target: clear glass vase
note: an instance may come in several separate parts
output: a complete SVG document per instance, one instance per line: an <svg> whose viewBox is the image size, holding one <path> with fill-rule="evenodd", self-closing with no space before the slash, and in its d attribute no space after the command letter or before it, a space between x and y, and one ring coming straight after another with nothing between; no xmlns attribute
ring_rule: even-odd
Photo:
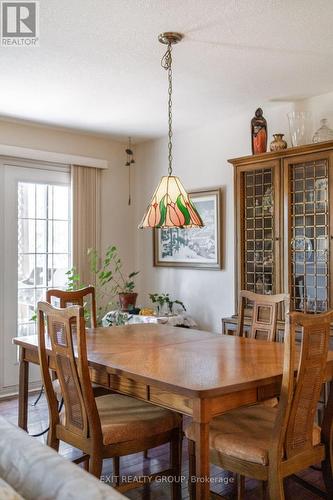
<svg viewBox="0 0 333 500"><path fill-rule="evenodd" d="M309 112L299 111L294 111L287 114L289 122L289 127L292 145L297 146L308 144L310 143L311 117L311 115Z"/></svg>
<svg viewBox="0 0 333 500"><path fill-rule="evenodd" d="M333 130L329 128L328 123L328 119L324 118L320 120L320 127L315 133L312 140L314 144L315 143L333 140Z"/></svg>

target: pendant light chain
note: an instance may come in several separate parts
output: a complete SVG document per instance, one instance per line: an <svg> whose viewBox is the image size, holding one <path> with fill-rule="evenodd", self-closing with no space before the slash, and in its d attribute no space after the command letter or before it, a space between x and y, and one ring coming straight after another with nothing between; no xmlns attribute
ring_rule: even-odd
<svg viewBox="0 0 333 500"><path fill-rule="evenodd" d="M172 163L173 159L172 154L172 138L173 134L172 129L172 89L173 91L172 82L172 44L169 42L167 51L164 55L161 62L162 67L167 70L168 74L168 175L171 176L172 174Z"/></svg>
<svg viewBox="0 0 333 500"><path fill-rule="evenodd" d="M172 71L172 45L180 42L183 38L183 34L176 32L167 32L159 34L158 38L159 42L166 46L166 51L162 58L161 63L162 68L167 71L168 85L168 175L163 175L153 195L141 222L138 228L172 228L203 227L204 223L195 205L191 200L179 177L173 175L172 168L173 159L172 154L172 150L173 146L172 141L173 136L172 125L172 94L173 90Z"/></svg>

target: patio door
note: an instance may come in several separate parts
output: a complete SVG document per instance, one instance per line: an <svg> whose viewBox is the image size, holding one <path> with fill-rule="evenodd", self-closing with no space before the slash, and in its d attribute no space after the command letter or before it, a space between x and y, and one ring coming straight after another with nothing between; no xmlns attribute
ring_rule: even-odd
<svg viewBox="0 0 333 500"><path fill-rule="evenodd" d="M71 266L71 223L70 178L69 168L40 165L1 163L0 168L0 231L3 237L0 243L1 299L0 358L1 362L0 381L0 392L4 393L13 392L18 382L18 349L12 343L12 337L36 334L36 322L34 318L37 302L45 297L46 289L53 287L63 288L66 284L66 272ZM30 381L38 383L40 376L38 367L32 367L30 371Z"/></svg>

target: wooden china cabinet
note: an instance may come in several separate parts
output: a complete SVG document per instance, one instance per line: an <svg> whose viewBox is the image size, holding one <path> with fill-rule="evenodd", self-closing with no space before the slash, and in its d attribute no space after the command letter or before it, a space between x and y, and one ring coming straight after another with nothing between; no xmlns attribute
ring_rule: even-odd
<svg viewBox="0 0 333 500"><path fill-rule="evenodd" d="M236 287L235 310L237 313L237 299L239 290L244 289L264 294L289 293L291 300L291 310L315 313L325 311L333 305L333 141L285 149L281 151L228 160L234 167L234 193L236 218L235 257ZM222 333L231 333L236 329L237 315L222 320ZM283 313L281 309L279 320L279 331L283 332L284 326ZM249 307L248 318L251 313Z"/></svg>

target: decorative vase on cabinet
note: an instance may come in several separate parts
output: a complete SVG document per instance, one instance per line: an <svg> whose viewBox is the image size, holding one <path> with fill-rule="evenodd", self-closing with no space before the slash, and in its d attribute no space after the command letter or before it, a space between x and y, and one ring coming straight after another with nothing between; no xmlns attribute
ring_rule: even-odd
<svg viewBox="0 0 333 500"><path fill-rule="evenodd" d="M270 151L279 151L287 148L287 142L283 139L284 135L285 134L278 133L277 134L273 134L273 136L274 140L270 143Z"/></svg>
<svg viewBox="0 0 333 500"><path fill-rule="evenodd" d="M292 145L295 147L303 145L309 144L310 140L311 119L311 115L309 112L299 111L292 111L287 114L289 122L289 127Z"/></svg>
<svg viewBox="0 0 333 500"><path fill-rule="evenodd" d="M320 121L320 127L315 133L313 137L313 143L322 142L326 141L333 140L333 130L329 128L328 124L328 120L325 118L321 120Z"/></svg>

